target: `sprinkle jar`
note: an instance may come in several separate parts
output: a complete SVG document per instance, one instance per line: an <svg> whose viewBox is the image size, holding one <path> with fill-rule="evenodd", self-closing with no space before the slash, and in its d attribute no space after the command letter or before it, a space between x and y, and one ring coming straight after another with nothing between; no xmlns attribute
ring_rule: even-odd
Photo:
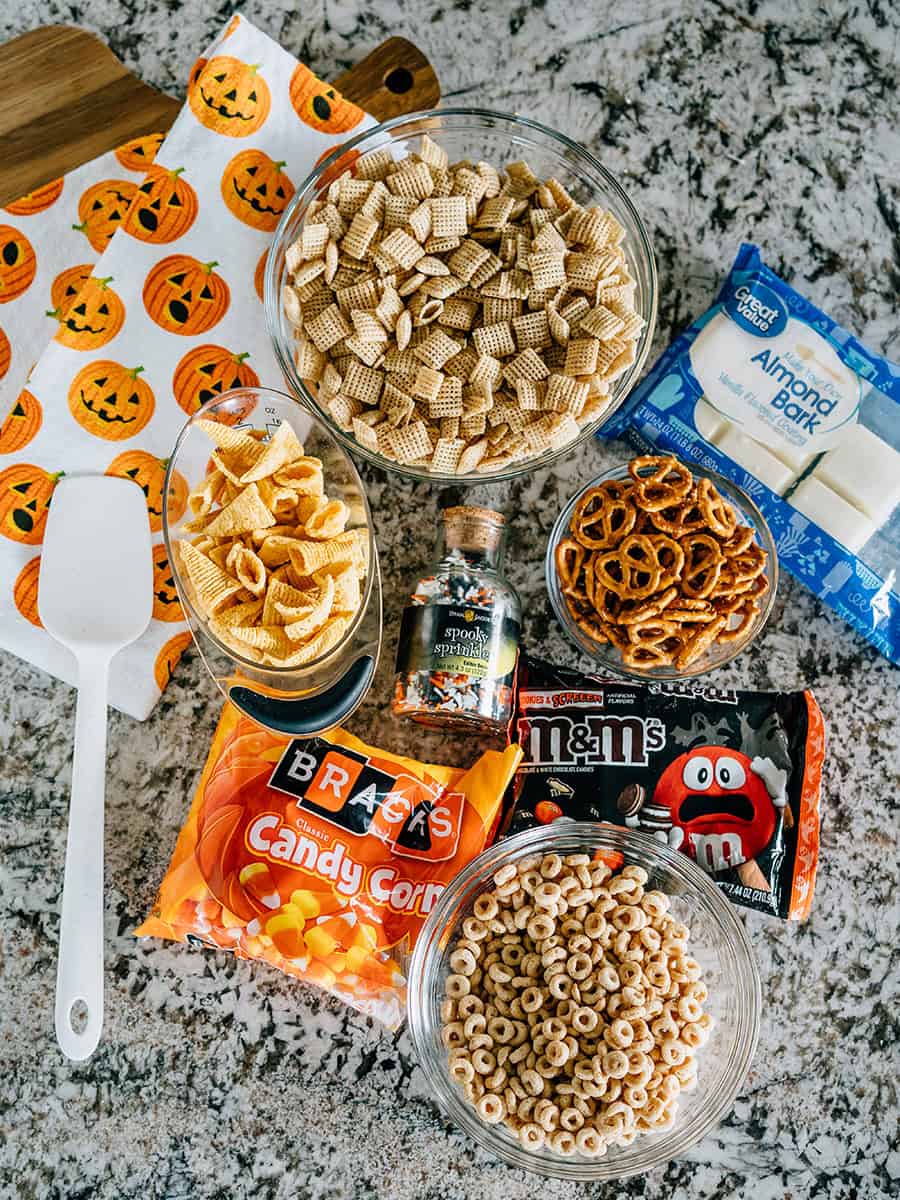
<svg viewBox="0 0 900 1200"><path fill-rule="evenodd" d="M502 575L505 523L503 515L483 507L464 506L448 508L442 514L442 528L436 551L439 560L419 579L402 614L392 708L394 713L431 727L469 728L474 731L504 732L511 717L514 679L521 624L521 607L517 593Z"/></svg>

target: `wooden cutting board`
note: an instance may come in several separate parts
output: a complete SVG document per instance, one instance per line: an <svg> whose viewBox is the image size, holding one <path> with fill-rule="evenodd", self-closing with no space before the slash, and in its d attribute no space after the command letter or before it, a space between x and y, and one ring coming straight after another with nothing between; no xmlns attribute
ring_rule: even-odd
<svg viewBox="0 0 900 1200"><path fill-rule="evenodd" d="M158 91L133 75L98 37L78 28L54 24L33 30L0 46L0 207L137 135L169 129L183 103ZM431 64L411 42L394 36L332 82L343 94L379 120L433 107L440 98L440 85Z"/></svg>

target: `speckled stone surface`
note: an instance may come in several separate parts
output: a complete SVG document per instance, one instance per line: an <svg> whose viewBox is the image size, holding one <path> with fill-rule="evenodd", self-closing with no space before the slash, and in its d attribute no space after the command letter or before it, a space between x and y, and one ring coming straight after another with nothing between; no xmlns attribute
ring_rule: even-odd
<svg viewBox="0 0 900 1200"><path fill-rule="evenodd" d="M434 1109L406 1035L391 1036L322 995L227 956L132 939L131 930L149 908L182 821L220 709L220 696L190 653L153 717L143 725L112 715L107 810L107 1013L103 1042L91 1062L75 1067L61 1059L52 1034L55 961L74 702L72 691L10 657L0 658L0 970L0 1196L13 1198L295 1198L299 1200L503 1200L638 1197L655 1200L882 1200L900 1194L898 1131L898 781L897 672L797 584L786 579L766 635L716 681L760 688L814 686L830 729L821 866L813 915L802 928L745 915L762 974L765 1005L759 1051L731 1114L683 1160L619 1185L553 1184L510 1170L477 1150ZM657 351L708 301L743 237L758 240L771 264L873 345L900 358L896 303L900 278L900 109L897 102L900 13L889 1L784 5L661 0L615 6L420 0L290 6L260 0L245 13L325 77L354 61L392 32L414 36L437 67L447 100L520 111L563 129L623 177L654 235L662 279ZM0 37L51 21L73 21L97 30L146 80L177 93L196 54L227 18L231 6L211 0L95 0L90 4L0 0ZM452 747L398 726L384 712L404 582L431 551L439 491L368 472L385 581L386 642L377 684L351 728L393 749L450 756ZM557 661L577 662L550 615L541 574L546 536L561 505L579 483L625 455L623 447L588 443L556 470L467 494L505 509L512 520L508 573L523 595L528 645Z"/></svg>

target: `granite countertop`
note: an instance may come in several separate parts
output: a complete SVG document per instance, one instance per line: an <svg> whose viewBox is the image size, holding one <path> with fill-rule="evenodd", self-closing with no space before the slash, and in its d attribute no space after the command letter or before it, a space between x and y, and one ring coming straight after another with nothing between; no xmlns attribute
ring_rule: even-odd
<svg viewBox="0 0 900 1200"><path fill-rule="evenodd" d="M898 1004L897 671L789 577L764 637L715 681L759 688L814 687L830 730L821 864L812 917L801 927L742 912L762 973L765 1004L758 1054L731 1114L683 1160L617 1186L542 1182L488 1157L444 1121L429 1097L406 1034L391 1035L322 994L223 954L133 939L131 931L149 908L189 802L222 702L194 653L188 653L153 717L144 724L111 715L107 807L107 1015L102 1046L86 1065L63 1061L52 1038L55 961L74 709L74 692L13 658L0 657L0 908L2 912L0 1046L0 1196L33 1200L55 1197L267 1198L425 1200L642 1197L646 1200L882 1200L900 1194ZM900 359L896 304L900 275L899 10L883 0L854 4L775 4L651 0L619 6L420 0L333 1L289 10L275 0L256 0L245 14L327 78L395 31L413 35L438 69L446 100L520 111L567 132L622 177L652 230L662 277L657 351L708 302L743 238L759 241L772 265L873 346ZM146 79L176 94L200 48L221 28L230 8L217 0L108 0L90 6L25 0L0 4L0 38L49 21L84 22ZM541 572L546 536L561 505L581 481L626 455L622 445L584 444L555 470L466 494L504 508L513 520L508 572L525 599L527 643L556 662L577 662L549 613ZM410 571L431 554L437 502L458 495L368 472L384 573L387 638L377 683L352 730L398 751L449 753L385 715L402 589Z"/></svg>

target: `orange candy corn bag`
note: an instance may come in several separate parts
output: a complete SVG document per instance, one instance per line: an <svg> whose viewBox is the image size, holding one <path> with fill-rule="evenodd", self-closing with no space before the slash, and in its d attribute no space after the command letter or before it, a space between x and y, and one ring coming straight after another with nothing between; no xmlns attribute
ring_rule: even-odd
<svg viewBox="0 0 900 1200"><path fill-rule="evenodd" d="M373 748L339 728L312 739L291 739L266 731L226 704L190 810L150 917L135 931L138 936L150 935L230 950L241 957L267 961L287 973L327 989L358 1010L396 1028L405 1016L405 962L418 932L446 884L492 840L503 797L522 755L517 746L484 753L468 771L432 765Z"/></svg>

